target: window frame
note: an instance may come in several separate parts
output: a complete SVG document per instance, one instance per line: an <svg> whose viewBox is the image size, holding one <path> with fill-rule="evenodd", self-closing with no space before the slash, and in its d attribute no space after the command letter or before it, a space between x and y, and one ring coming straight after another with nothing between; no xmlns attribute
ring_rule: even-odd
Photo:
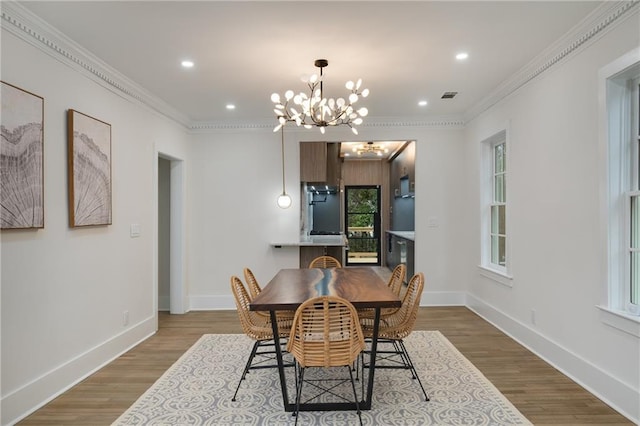
<svg viewBox="0 0 640 426"><path fill-rule="evenodd" d="M599 73L599 96L601 155L605 164L601 178L603 183L603 214L604 222L603 247L606 247L606 264L603 288L603 299L599 307L602 312L602 320L607 324L636 336L640 337L640 306L630 304L631 290L631 198L640 194L640 143L637 126L630 117L638 118L638 86L640 75L640 48L636 48L601 69Z"/></svg>
<svg viewBox="0 0 640 426"><path fill-rule="evenodd" d="M507 127L481 141L481 178L480 182L481 202L481 256L479 268L482 275L507 286L511 287L513 278L510 273L511 256L510 251L510 210L508 206L510 189L509 178L510 168L509 153L510 153ZM493 206L503 205L505 209L504 219L505 223L505 231L504 235L505 241L505 258L504 265L492 262L492 236L499 235L492 232L492 214ZM504 143L504 151L503 158L504 164L503 171L496 174L495 148ZM495 201L496 178L499 174L505 180L504 201Z"/></svg>
<svg viewBox="0 0 640 426"><path fill-rule="evenodd" d="M633 263L632 257L633 253L640 253L640 239L633 248L632 234L634 230L632 223L634 214L632 198L640 199L640 77L640 61L636 76L628 80L628 92L630 108L629 113L630 119L628 125L629 133L628 137L629 155L628 164L629 172L625 198L625 246L626 254L624 264L625 275L621 293L623 300L621 305L628 314L640 316L640 301L632 302L632 281L634 273L640 275L640 270L633 271ZM636 211L636 215L640 215L640 211Z"/></svg>

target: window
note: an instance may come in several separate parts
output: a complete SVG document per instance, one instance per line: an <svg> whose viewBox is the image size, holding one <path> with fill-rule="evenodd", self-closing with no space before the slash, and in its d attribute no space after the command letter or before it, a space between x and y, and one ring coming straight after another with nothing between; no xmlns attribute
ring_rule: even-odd
<svg viewBox="0 0 640 426"><path fill-rule="evenodd" d="M482 240L481 253L481 269L484 273L489 272L487 276L507 285L512 285L505 278L510 279L508 274L509 252L507 219L508 215L507 200L507 183L508 163L506 129L482 141L482 210L481 236Z"/></svg>
<svg viewBox="0 0 640 426"><path fill-rule="evenodd" d="M612 311L634 316L640 315L640 129L640 63L638 59L640 50L636 49L601 70L600 80L605 102L601 107L606 129L604 136L607 152L607 203L608 223L606 241L608 241L607 298L604 308Z"/></svg>
<svg viewBox="0 0 640 426"><path fill-rule="evenodd" d="M493 159L492 174L492 189L493 195L490 210L491 210L490 227L490 263L495 266L506 267L506 162L505 158L506 150L506 146L505 142L501 142L492 146Z"/></svg>
<svg viewBox="0 0 640 426"><path fill-rule="evenodd" d="M628 271L628 277L625 281L623 293L626 297L625 304L628 311L635 314L640 314L640 129L640 76L630 80L630 112L629 116L630 128L629 168L631 172L630 183L628 193L628 207L626 211L628 218L629 239L627 261L625 267Z"/></svg>

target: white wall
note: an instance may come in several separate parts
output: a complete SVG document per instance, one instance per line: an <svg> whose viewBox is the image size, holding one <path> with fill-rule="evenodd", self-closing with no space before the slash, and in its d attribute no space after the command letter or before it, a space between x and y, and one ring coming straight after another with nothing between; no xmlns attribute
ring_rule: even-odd
<svg viewBox="0 0 640 426"><path fill-rule="evenodd" d="M298 241L300 221L299 140L338 141L354 137L331 128L324 136L317 132L296 132L290 129L285 133L286 189L293 198L293 206L284 211L276 206L276 199L282 190L280 135L266 130L228 131L195 135L190 145L192 162L188 179L190 183L188 251L189 255L188 268L191 309L234 308L229 289L230 275L242 275L243 267L250 267L260 282L265 283L281 268L299 266L298 248L273 248L269 243ZM363 140L408 139L416 140L416 271L424 271L428 280L423 300L425 304L463 304L466 284L450 267L450 259L455 259L460 236L456 231L455 220L459 202L457 191L463 184L464 175L451 165L463 153L462 130L457 129L399 128L363 128L358 137ZM438 217L439 227L427 227L423 218Z"/></svg>
<svg viewBox="0 0 640 426"><path fill-rule="evenodd" d="M2 297L1 301L2 325L2 423L6 424L23 415L154 331L157 323L154 295L154 257L153 240L156 216L154 195L157 163L155 149L161 149L187 156L184 150L187 134L180 126L158 116L139 104L109 90L2 29L2 80L44 97L45 113L44 148L45 228L39 231L2 231ZM102 120L112 125L113 225L71 230L68 226L67 203L67 146L66 111L71 108ZM139 238L129 238L129 226L138 223L142 232ZM129 311L129 325L123 325L123 311Z"/></svg>
<svg viewBox="0 0 640 426"><path fill-rule="evenodd" d="M281 190L280 138L269 130L227 130L188 135L183 129L116 91L108 90L80 72L3 30L1 79L45 97L45 230L2 232L2 334L2 424L7 423L33 409L156 329L157 264L155 258L157 155L183 160L186 177L186 269L184 274L189 309L232 308L228 277L249 266L264 283L280 268L298 266L298 249L271 247L270 243L298 240L300 219L299 140L352 140L350 132L328 132L326 136L288 130L286 137L287 190L295 202L289 210L278 209L275 199ZM624 23L473 120L466 129L404 126L363 126L359 135L364 140L397 139L416 140L416 270L424 272L427 280L423 304L467 304L562 369L628 416L638 418L638 339L600 323L595 305L600 302L602 267L598 189L597 70L638 44L637 15ZM112 124L113 226L71 230L67 226L66 145L65 111L70 107ZM504 286L479 275L479 141L501 129L508 122L510 133L509 201L513 260L513 287ZM141 224L142 235L134 240L128 236L131 223ZM529 323L531 308L537 311L537 325ZM123 311L129 311L130 325L123 326Z"/></svg>
<svg viewBox="0 0 640 426"><path fill-rule="evenodd" d="M468 150L463 168L468 170L469 203L468 232L472 242L463 262L466 266L472 307L554 364L630 418L639 419L640 342L637 337L605 325L596 306L600 303L604 283L600 279L607 260L603 255L607 243L600 238L602 223L599 194L602 160L599 155L598 124L598 69L639 45L638 13L568 60L528 84L468 124L465 137ZM506 127L508 131L508 215L512 260L513 287L507 287L481 275L476 266L480 263L479 188L480 141ZM531 310L536 312L535 325L531 319Z"/></svg>

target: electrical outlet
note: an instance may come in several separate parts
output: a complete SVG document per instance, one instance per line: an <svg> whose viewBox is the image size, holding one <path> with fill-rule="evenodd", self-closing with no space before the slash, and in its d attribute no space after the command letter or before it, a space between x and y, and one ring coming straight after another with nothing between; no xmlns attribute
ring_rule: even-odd
<svg viewBox="0 0 640 426"><path fill-rule="evenodd" d="M531 323L534 325L536 325L536 311L537 310L533 309L531 311Z"/></svg>
<svg viewBox="0 0 640 426"><path fill-rule="evenodd" d="M123 326L127 326L129 323L129 311L124 311L123 314L122 318Z"/></svg>

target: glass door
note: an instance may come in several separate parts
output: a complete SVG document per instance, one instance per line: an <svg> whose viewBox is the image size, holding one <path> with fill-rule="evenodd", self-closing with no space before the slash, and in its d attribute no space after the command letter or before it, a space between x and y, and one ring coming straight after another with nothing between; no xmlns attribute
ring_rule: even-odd
<svg viewBox="0 0 640 426"><path fill-rule="evenodd" d="M346 266L360 265L364 264L371 265L381 265L380 240L381 219L380 214L380 186L345 186L345 220L348 243L348 254L346 262Z"/></svg>

